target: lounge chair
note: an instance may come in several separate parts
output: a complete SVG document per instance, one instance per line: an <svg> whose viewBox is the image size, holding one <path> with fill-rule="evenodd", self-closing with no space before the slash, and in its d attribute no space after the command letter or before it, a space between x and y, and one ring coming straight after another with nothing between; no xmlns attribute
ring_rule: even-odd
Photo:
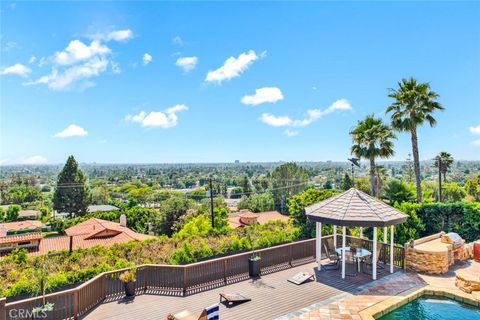
<svg viewBox="0 0 480 320"><path fill-rule="evenodd" d="M224 300L228 306L239 303L251 301L251 299L245 295L240 293L220 293L220 302L221 304Z"/></svg>
<svg viewBox="0 0 480 320"><path fill-rule="evenodd" d="M172 316L176 320L219 320L219 305L217 304L212 305L212 306L205 308L202 312L198 317L191 313L190 311L186 310L180 312Z"/></svg>
<svg viewBox="0 0 480 320"><path fill-rule="evenodd" d="M366 268L367 266L366 270L363 271L368 274L372 274L373 272L373 254L369 256L364 260L364 261ZM383 269L385 268L381 265L379 265L379 259L382 247L383 247L381 243L377 243L376 257L377 267ZM370 271L367 271L368 267L370 267ZM378 272L378 269L377 268L377 272L380 273L382 272Z"/></svg>
<svg viewBox="0 0 480 320"><path fill-rule="evenodd" d="M311 273L305 272L300 272L291 277L286 280L297 285L303 284L304 283L309 280L315 280L315 275Z"/></svg>

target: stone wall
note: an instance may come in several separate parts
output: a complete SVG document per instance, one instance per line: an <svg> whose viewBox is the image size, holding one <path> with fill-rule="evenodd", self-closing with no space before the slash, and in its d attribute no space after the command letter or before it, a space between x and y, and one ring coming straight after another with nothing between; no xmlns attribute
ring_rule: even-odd
<svg viewBox="0 0 480 320"><path fill-rule="evenodd" d="M416 249L408 248L406 250L406 268L421 272L435 274L442 274L448 272L448 268L452 263L453 259L449 259L448 252L430 253L432 252L421 252L414 250Z"/></svg>
<svg viewBox="0 0 480 320"><path fill-rule="evenodd" d="M470 274L466 272L461 271L457 271L456 274L456 286L466 293L471 293L474 291L480 291L480 277L477 275L475 278L474 274Z"/></svg>

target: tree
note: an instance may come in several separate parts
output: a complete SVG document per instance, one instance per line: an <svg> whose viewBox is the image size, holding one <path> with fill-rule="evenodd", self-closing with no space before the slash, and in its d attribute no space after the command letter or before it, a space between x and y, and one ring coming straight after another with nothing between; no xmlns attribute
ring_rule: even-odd
<svg viewBox="0 0 480 320"><path fill-rule="evenodd" d="M294 163L286 163L276 168L272 173L272 178L273 194L276 208L283 213L287 213L287 202L289 198L305 190L308 178L308 173L306 169Z"/></svg>
<svg viewBox="0 0 480 320"><path fill-rule="evenodd" d="M473 201L477 201L480 200L480 176L479 174L476 178L468 179L465 184L465 190L470 197L473 198Z"/></svg>
<svg viewBox="0 0 480 320"><path fill-rule="evenodd" d="M343 178L341 186L342 190L348 190L354 186L354 184L348 173L345 173L344 178Z"/></svg>
<svg viewBox="0 0 480 320"><path fill-rule="evenodd" d="M5 220L5 211L4 209L0 207L0 222Z"/></svg>
<svg viewBox="0 0 480 320"><path fill-rule="evenodd" d="M59 212L65 212L77 216L85 215L91 200L90 190L83 172L78 168L78 164L73 156L69 156L64 167L58 176L57 183L53 199L53 208Z"/></svg>
<svg viewBox="0 0 480 320"><path fill-rule="evenodd" d="M169 236L171 236L173 232L173 227L175 223L182 215L186 214L188 209L195 207L195 201L181 197L173 197L162 202L160 209L161 217L160 221L158 221L156 225L156 229L160 232Z"/></svg>
<svg viewBox="0 0 480 320"><path fill-rule="evenodd" d="M408 154L408 158L406 160L405 168L405 172L404 176L406 180L408 183L412 183L413 181L414 170L413 169L411 157L411 154Z"/></svg>
<svg viewBox="0 0 480 320"><path fill-rule="evenodd" d="M443 181L446 182L446 174L447 172L450 168L454 161L454 159L449 152L442 151L435 157L434 164L435 167L438 168L443 176Z"/></svg>
<svg viewBox="0 0 480 320"><path fill-rule="evenodd" d="M247 176L244 176L242 181L242 185L243 193L247 195L249 195L252 191L249 180Z"/></svg>
<svg viewBox="0 0 480 320"><path fill-rule="evenodd" d="M388 202L392 205L396 203L400 204L404 202L409 202L415 200L415 195L412 189L404 182L396 179L391 179L387 184L384 190L383 198L390 200Z"/></svg>
<svg viewBox="0 0 480 320"><path fill-rule="evenodd" d="M248 209L253 212L262 212L274 210L274 200L273 195L269 192L261 194L253 194L249 196L245 196L241 199L237 205L238 209Z"/></svg>
<svg viewBox="0 0 480 320"><path fill-rule="evenodd" d="M409 132L411 136L412 151L414 162L414 166L416 190L416 196L418 203L422 200L420 164L418 146L417 127L427 122L432 128L436 123L436 119L431 115L437 110L444 110L443 106L436 101L439 96L436 92L432 91L429 83L418 83L415 78L403 79L398 84L398 89L390 89L389 97L396 100L386 109L386 113L391 113L391 122L393 129L403 132Z"/></svg>
<svg viewBox="0 0 480 320"><path fill-rule="evenodd" d="M10 221L10 222L18 220L19 214L19 212L21 208L19 205L10 205L6 211L6 221Z"/></svg>
<svg viewBox="0 0 480 320"><path fill-rule="evenodd" d="M374 115L368 115L365 119L358 122L357 126L350 131L353 142L351 149L351 153L357 157L369 160L370 166L370 183L371 195L377 196L376 179L375 177L376 169L375 159L379 157L382 158L387 158L394 155L393 144L391 140L396 138L390 127L384 123L380 118L375 118Z"/></svg>
<svg viewBox="0 0 480 320"><path fill-rule="evenodd" d="M445 183L444 185L443 192L443 196L442 198L447 202L453 202L462 201L466 194L465 190L456 183L451 182L453 183Z"/></svg>

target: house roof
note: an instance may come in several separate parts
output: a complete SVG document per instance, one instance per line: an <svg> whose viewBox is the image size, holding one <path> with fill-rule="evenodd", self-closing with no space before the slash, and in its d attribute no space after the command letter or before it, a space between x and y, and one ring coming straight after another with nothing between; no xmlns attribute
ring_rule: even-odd
<svg viewBox="0 0 480 320"><path fill-rule="evenodd" d="M39 231L34 233L30 233L17 235L11 235L3 237L0 237L0 244L18 243L27 241L38 240L42 239L42 235Z"/></svg>
<svg viewBox="0 0 480 320"><path fill-rule="evenodd" d="M40 211L34 210L20 210L18 213L19 217L35 217L39 212Z"/></svg>
<svg viewBox="0 0 480 320"><path fill-rule="evenodd" d="M257 222L260 224L264 224L273 221L281 220L279 221L287 222L289 219L289 217L280 213L277 211L267 211L269 212L253 213L253 215L257 216ZM242 212L234 214L230 214L228 218L230 227L235 228L246 225L242 223L241 224L240 218L243 217Z"/></svg>
<svg viewBox="0 0 480 320"><path fill-rule="evenodd" d="M119 208L111 205L89 205L87 211L90 212L99 212L112 211L119 210Z"/></svg>
<svg viewBox="0 0 480 320"><path fill-rule="evenodd" d="M132 230L127 227L120 226L120 223L94 218L89 219L65 230L66 236L82 236L83 239L94 238L98 234L109 231L116 235L123 233L132 240L143 240L148 238L149 236L136 232Z"/></svg>
<svg viewBox="0 0 480 320"><path fill-rule="evenodd" d="M394 225L405 222L408 216L398 210L388 205L382 201L354 188L352 188L343 193L307 207L305 209L306 214L309 219L314 221L341 226L380 227Z"/></svg>
<svg viewBox="0 0 480 320"><path fill-rule="evenodd" d="M42 227L42 222L37 220L27 220L23 221L18 221L14 222L0 223L0 227L2 226L6 228L7 232L23 230L30 230L37 229Z"/></svg>

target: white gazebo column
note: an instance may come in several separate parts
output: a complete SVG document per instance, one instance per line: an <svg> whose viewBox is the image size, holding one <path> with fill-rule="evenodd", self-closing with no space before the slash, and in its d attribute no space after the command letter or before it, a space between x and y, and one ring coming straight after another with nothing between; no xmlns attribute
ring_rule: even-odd
<svg viewBox="0 0 480 320"><path fill-rule="evenodd" d="M384 227L383 230L383 243L386 244L388 243L388 227Z"/></svg>
<svg viewBox="0 0 480 320"><path fill-rule="evenodd" d="M360 227L360 238L363 238L363 227Z"/></svg>
<svg viewBox="0 0 480 320"><path fill-rule="evenodd" d="M321 270L321 236L322 238L321 229L321 224L320 222L316 222L316 254L317 266L318 270Z"/></svg>
<svg viewBox="0 0 480 320"><path fill-rule="evenodd" d="M337 227L335 224L333 227L333 240L334 250L336 250L337 246Z"/></svg>
<svg viewBox="0 0 480 320"><path fill-rule="evenodd" d="M343 235L342 240L342 279L345 279L345 259L346 251L345 253L346 241L346 228L347 227L343 226L343 230L342 231Z"/></svg>
<svg viewBox="0 0 480 320"><path fill-rule="evenodd" d="M373 230L373 244L372 263L372 279L375 280L376 280L377 276L377 227L374 227Z"/></svg>
<svg viewBox="0 0 480 320"><path fill-rule="evenodd" d="M390 273L393 273L394 271L394 266L393 262L394 258L394 226L393 224L390 228Z"/></svg>

